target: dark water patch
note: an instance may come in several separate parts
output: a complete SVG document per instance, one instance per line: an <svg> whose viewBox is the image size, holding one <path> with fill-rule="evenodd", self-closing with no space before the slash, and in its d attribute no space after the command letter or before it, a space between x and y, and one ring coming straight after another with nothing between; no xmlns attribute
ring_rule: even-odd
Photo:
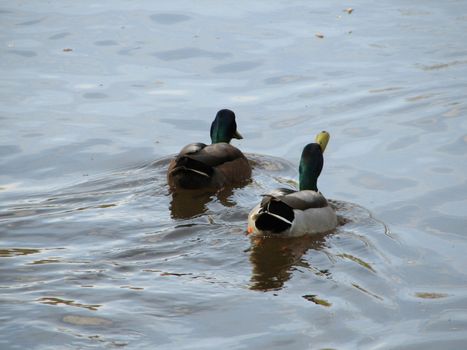
<svg viewBox="0 0 467 350"><path fill-rule="evenodd" d="M9 54L11 54L23 57L29 58L37 56L37 53L33 51L29 50L11 50L11 49L6 52Z"/></svg>
<svg viewBox="0 0 467 350"><path fill-rule="evenodd" d="M29 138L31 138L40 137L44 135L43 133L31 132L33 133L27 133L22 135L22 137Z"/></svg>
<svg viewBox="0 0 467 350"><path fill-rule="evenodd" d="M440 151L447 154L455 156L462 156L466 154L467 152L467 135L463 135L453 142L449 144L447 144L437 149Z"/></svg>
<svg viewBox="0 0 467 350"><path fill-rule="evenodd" d="M84 93L82 96L87 99L104 99L110 97L106 94L97 92L91 92L87 93Z"/></svg>
<svg viewBox="0 0 467 350"><path fill-rule="evenodd" d="M58 33L53 35L48 38L50 40L57 40L65 38L71 35L71 33L69 32L60 32L62 33Z"/></svg>
<svg viewBox="0 0 467 350"><path fill-rule="evenodd" d="M113 40L99 40L94 42L94 45L99 46L118 46L119 44L119 43Z"/></svg>
<svg viewBox="0 0 467 350"><path fill-rule="evenodd" d="M153 55L162 60L167 61L172 61L188 59L195 58L202 58L223 59L231 56L231 53L221 52L215 52L201 49L192 47L187 47L189 48L185 48L163 51L157 52L153 54Z"/></svg>
<svg viewBox="0 0 467 350"><path fill-rule="evenodd" d="M150 19L158 24L169 25L175 24L187 21L191 19L192 18L186 15L185 15L166 13L158 13L160 14L155 14L150 16Z"/></svg>
<svg viewBox="0 0 467 350"><path fill-rule="evenodd" d="M140 46L134 46L136 47L131 47L122 49L117 52L119 55L126 56L130 56L137 52L137 51L142 49L142 47Z"/></svg>
<svg viewBox="0 0 467 350"><path fill-rule="evenodd" d="M453 172L454 170L453 168L441 167L434 167L430 168L431 171L436 173L445 174L449 174Z"/></svg>
<svg viewBox="0 0 467 350"><path fill-rule="evenodd" d="M258 67L263 64L261 62L251 61L239 61L241 62L236 62L227 64L219 65L212 68L213 73L232 73L248 71Z"/></svg>
<svg viewBox="0 0 467 350"><path fill-rule="evenodd" d="M19 146L13 145L0 145L0 157L5 157L12 156L16 154L21 153L21 149Z"/></svg>
<svg viewBox="0 0 467 350"><path fill-rule="evenodd" d="M299 75L281 75L283 76L271 77L264 80L264 83L268 85L278 85L295 83L302 82L311 81L315 80L315 78Z"/></svg>
<svg viewBox="0 0 467 350"><path fill-rule="evenodd" d="M15 25L22 26L28 26L38 24L44 21L46 18L44 17L39 19L27 21L19 23L18 23Z"/></svg>

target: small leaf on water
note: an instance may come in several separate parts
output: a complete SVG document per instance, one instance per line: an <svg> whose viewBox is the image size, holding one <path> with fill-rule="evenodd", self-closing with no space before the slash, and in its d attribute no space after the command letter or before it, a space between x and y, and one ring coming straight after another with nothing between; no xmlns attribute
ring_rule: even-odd
<svg viewBox="0 0 467 350"><path fill-rule="evenodd" d="M309 301L311 301L318 305L323 305L321 306L329 307L333 305L329 302L323 299L318 299L316 295L304 295L302 297Z"/></svg>
<svg viewBox="0 0 467 350"><path fill-rule="evenodd" d="M448 295L444 293L425 292L417 292L419 293L415 293L416 297L422 298L425 299L438 299L447 297Z"/></svg>

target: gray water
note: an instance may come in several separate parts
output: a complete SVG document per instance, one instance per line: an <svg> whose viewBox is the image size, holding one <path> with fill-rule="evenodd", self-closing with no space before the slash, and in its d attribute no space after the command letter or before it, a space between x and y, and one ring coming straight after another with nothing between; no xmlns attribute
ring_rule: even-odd
<svg viewBox="0 0 467 350"><path fill-rule="evenodd" d="M92 348L179 349L467 349L467 191L466 170L467 3L463 1L328 1L320 3L300 1L283 2L255 1L194 2L130 1L0 2L0 349L87 349ZM303 146L324 128L332 134L318 186L336 208L341 225L331 234L291 240L251 240L245 235L247 214L265 192L275 187L296 185L298 160ZM246 153L254 166L253 181L245 187L225 190L215 195L171 195L164 179L168 162L187 142L209 142L209 125L220 108L233 108L244 140L232 142Z"/></svg>

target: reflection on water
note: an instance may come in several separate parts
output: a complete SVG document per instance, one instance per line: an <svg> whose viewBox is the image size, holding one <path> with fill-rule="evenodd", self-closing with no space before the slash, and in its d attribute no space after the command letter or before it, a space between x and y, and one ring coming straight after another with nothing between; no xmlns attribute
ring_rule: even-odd
<svg viewBox="0 0 467 350"><path fill-rule="evenodd" d="M170 210L172 218L177 219L189 219L204 213L208 210L206 206L214 197L221 202L224 206L229 206L233 205L229 201L230 196L233 194L234 188L224 188L221 190L213 193L200 190L187 190L173 191L171 194Z"/></svg>
<svg viewBox="0 0 467 350"><path fill-rule="evenodd" d="M20 255L26 255L38 253L41 251L38 249L18 248L10 248L8 249L0 249L0 257L12 257Z"/></svg>
<svg viewBox="0 0 467 350"><path fill-rule="evenodd" d="M207 193L202 191L196 191L181 191L172 193L172 199L170 203L170 209L172 218L179 219L185 219L195 217L207 211L206 204L210 201L213 196L211 193Z"/></svg>
<svg viewBox="0 0 467 350"><path fill-rule="evenodd" d="M284 285L291 277L295 267L300 266L321 274L326 273L313 268L302 256L310 249L318 250L325 247L325 237L321 235L310 237L303 237L286 239L273 237L263 238L253 238L252 247L250 253L250 259L253 268L250 289L264 291L281 289Z"/></svg>
<svg viewBox="0 0 467 350"><path fill-rule="evenodd" d="M3 208L2 215L10 229L6 239L13 241L22 236L30 238L30 233L51 244L59 239L65 248L3 248L0 257L22 259L2 268L3 283L0 287L10 295L10 300L23 300L22 290L32 291L27 298L36 304L53 309L44 309L46 324L59 324L58 330L48 330L60 343L76 337L81 338L91 327L97 327L95 336L116 343L126 344L140 338L134 334L124 335L128 326L145 334L153 333L154 318L167 324L166 332L171 333L170 318L188 322L199 313L215 313L207 318L215 320L226 304L224 297L236 299L246 290L278 293L295 291L289 296L325 308L334 308L342 297L332 292L335 285L345 289L350 288L373 299L384 300L368 278L378 273L373 264L381 264L378 249L371 244L371 239L362 237L355 228L388 237L384 225L374 220L366 210L350 203L331 201L339 215L340 225L336 231L325 235L287 239L275 238L256 238L251 241L245 235L247 214L263 192L280 184L295 186L296 168L288 162L278 158L247 154L253 165L253 181L244 187L227 189L212 193L197 191L170 192L164 178L170 157L133 168L111 173L68 187L55 190ZM342 272L355 276L349 281L342 277ZM226 321L234 323L235 315L227 316ZM34 227L38 217L43 225ZM155 332L154 341L163 335ZM265 313L264 321L272 316ZM378 284L388 283L380 278Z"/></svg>

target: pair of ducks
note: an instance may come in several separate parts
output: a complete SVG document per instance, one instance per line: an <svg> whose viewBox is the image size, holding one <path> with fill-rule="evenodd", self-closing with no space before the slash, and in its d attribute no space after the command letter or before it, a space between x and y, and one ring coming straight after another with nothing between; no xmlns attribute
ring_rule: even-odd
<svg viewBox="0 0 467 350"><path fill-rule="evenodd" d="M302 153L299 168L299 191L283 188L277 189L263 196L262 201L249 213L247 233L258 236L280 236L289 237L326 232L334 229L337 225L337 216L317 187L317 181L323 166L323 154L330 137L326 131L322 131L316 137L315 143L311 143L305 146ZM251 177L251 167L249 162L240 150L230 144L231 138L243 139L237 130L234 111L223 109L218 112L211 126L210 132L212 144L194 143L185 146L177 156L169 165L167 176L169 186L173 189L219 189L229 185L244 183Z"/></svg>

